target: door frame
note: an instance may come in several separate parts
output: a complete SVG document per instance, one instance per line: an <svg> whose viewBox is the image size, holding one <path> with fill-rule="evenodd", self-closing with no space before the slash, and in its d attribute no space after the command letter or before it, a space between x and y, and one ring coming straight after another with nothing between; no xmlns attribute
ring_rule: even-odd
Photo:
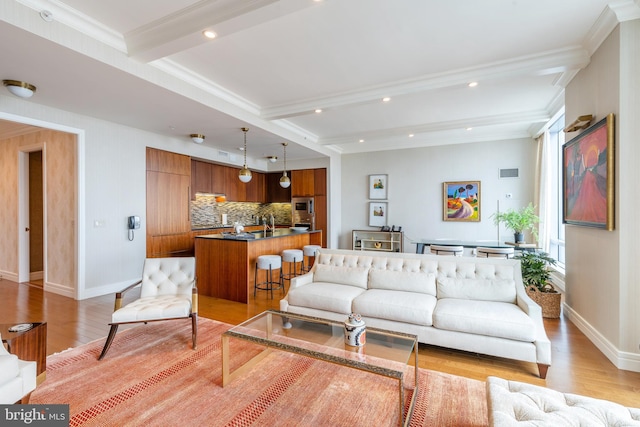
<svg viewBox="0 0 640 427"><path fill-rule="evenodd" d="M65 291L61 291L55 287L47 288L47 277L46 273L43 287L45 291L49 290L53 292L76 299L82 299L85 293L85 281L86 262L85 258L86 248L86 236L85 231L86 217L85 212L86 208L85 187L85 130L71 127L57 123L49 122L29 117L20 116L0 111L0 119L25 124L56 131L60 131L76 135L76 211L75 233L76 231L75 250L74 288L70 294ZM45 252L43 261L46 271L47 261L47 253ZM48 238L45 233L43 240L45 243ZM46 186L42 190L46 192ZM44 176L42 180L47 180Z"/></svg>

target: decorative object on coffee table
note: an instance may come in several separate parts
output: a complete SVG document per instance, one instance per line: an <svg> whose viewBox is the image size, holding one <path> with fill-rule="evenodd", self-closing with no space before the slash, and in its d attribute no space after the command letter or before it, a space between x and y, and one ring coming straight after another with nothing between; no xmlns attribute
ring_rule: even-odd
<svg viewBox="0 0 640 427"><path fill-rule="evenodd" d="M556 265L556 260L552 258L545 252L523 252L514 258L520 259L523 281L524 285L530 298L534 300L542 309L542 316L545 318L559 318L561 309L561 295L550 282L550 275L549 266Z"/></svg>
<svg viewBox="0 0 640 427"><path fill-rule="evenodd" d="M350 346L356 347L360 347L365 345L366 341L366 325L359 314L351 313L347 319L344 323L345 335L345 343Z"/></svg>

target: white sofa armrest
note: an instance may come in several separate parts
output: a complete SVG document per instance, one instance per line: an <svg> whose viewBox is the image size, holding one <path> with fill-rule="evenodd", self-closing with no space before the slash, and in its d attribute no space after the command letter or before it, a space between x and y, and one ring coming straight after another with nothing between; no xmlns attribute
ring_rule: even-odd
<svg viewBox="0 0 640 427"><path fill-rule="evenodd" d="M301 287L312 283L314 275L313 276L313 271L306 273L302 275L291 278L290 283L289 292L293 289ZM288 311L289 304L288 301L288 293L284 298L280 300L280 311Z"/></svg>
<svg viewBox="0 0 640 427"><path fill-rule="evenodd" d="M529 297L522 283L516 283L516 304L534 321L536 328L536 340L535 342L537 350L537 363L549 365L551 364L551 343L545 332L541 307Z"/></svg>
<svg viewBox="0 0 640 427"><path fill-rule="evenodd" d="M307 285L313 282L313 278L314 276L313 272L309 272L302 275L291 278L290 285L290 289L292 289Z"/></svg>

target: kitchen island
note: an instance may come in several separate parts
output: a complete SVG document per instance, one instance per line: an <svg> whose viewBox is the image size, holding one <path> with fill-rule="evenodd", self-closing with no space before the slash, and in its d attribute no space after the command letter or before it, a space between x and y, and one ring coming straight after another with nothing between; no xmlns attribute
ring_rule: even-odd
<svg viewBox="0 0 640 427"><path fill-rule="evenodd" d="M255 265L258 255L279 254L286 249L302 249L304 245L314 244L321 245L322 237L322 231L294 231L287 229L276 229L275 231L243 233L238 235L229 233L196 236L195 241L196 273L199 294L209 296L246 303L253 294Z"/></svg>

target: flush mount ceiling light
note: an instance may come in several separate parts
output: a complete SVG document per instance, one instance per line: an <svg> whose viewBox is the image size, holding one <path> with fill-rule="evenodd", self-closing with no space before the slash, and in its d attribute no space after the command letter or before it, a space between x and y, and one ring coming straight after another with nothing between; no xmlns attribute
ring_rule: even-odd
<svg viewBox="0 0 640 427"><path fill-rule="evenodd" d="M270 161L268 162L275 163L277 160L277 156L270 156L266 158Z"/></svg>
<svg viewBox="0 0 640 427"><path fill-rule="evenodd" d="M243 150L244 158L244 164L243 168L239 172L238 176L241 182L246 183L250 182L252 178L252 173L247 167L246 155L247 151L247 145L246 136L249 129L244 127L240 129L244 132L244 146Z"/></svg>
<svg viewBox="0 0 640 427"><path fill-rule="evenodd" d="M193 142L199 144L203 143L203 142L205 139L205 135L201 134L190 134L190 137Z"/></svg>
<svg viewBox="0 0 640 427"><path fill-rule="evenodd" d="M288 144L288 143L284 142L283 144L282 142L284 154L284 164L283 175L280 179L279 183L282 188L288 188L291 184L290 178L287 176L286 165L286 148Z"/></svg>
<svg viewBox="0 0 640 427"><path fill-rule="evenodd" d="M13 94L19 97L24 98L28 98L32 96L36 90L35 86L26 82L19 81L15 80L3 80L3 85Z"/></svg>
<svg viewBox="0 0 640 427"><path fill-rule="evenodd" d="M204 30L202 33L205 37L209 39L213 39L216 38L217 34L214 31L210 30Z"/></svg>

